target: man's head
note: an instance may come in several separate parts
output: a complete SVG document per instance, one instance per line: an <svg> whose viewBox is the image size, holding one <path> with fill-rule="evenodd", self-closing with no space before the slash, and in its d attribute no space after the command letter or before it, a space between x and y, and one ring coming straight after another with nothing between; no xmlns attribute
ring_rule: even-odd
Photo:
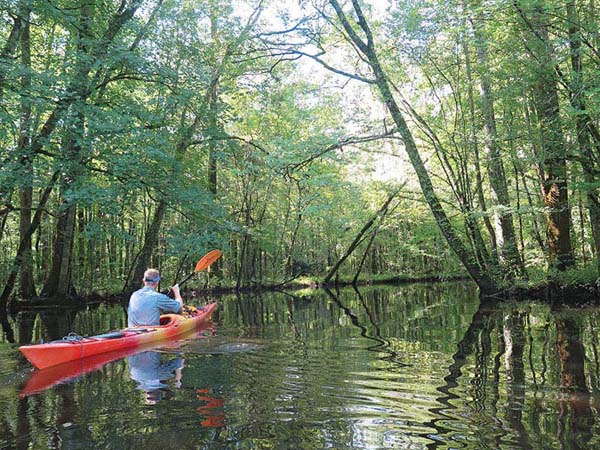
<svg viewBox="0 0 600 450"><path fill-rule="evenodd" d="M147 269L144 274L144 279L143 277L144 285L152 287L156 287L158 284L161 278L158 270L156 269Z"/></svg>

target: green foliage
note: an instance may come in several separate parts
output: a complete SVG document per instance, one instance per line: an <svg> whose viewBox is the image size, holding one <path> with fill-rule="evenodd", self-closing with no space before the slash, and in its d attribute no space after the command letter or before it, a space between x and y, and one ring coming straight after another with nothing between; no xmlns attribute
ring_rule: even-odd
<svg viewBox="0 0 600 450"><path fill-rule="evenodd" d="M343 279L351 279L360 267L363 279L402 275L413 277L462 272L458 259L452 254L424 202L399 140L369 140L353 145L339 145L348 138L376 134L391 124L370 86L309 65L294 52L322 49L321 61L359 77L372 77L370 69L353 52L332 22L306 3L299 13L284 5L264 4L256 23L247 21L256 3L200 0L144 3L108 43L102 39L118 11L118 2L91 1L83 6L56 1L31 3L30 31L31 63L22 58L25 44L19 41L0 62L0 207L8 205L8 214L0 217L0 239L5 250L0 263L9 268L19 243L19 208L34 211L55 170L60 172L34 238L35 279L43 282L49 269L60 213L75 207L72 265L77 289L91 290L99 272L105 275L104 286L125 278L140 251L160 202L168 204L151 261L167 271L175 271L181 258L195 259L215 246L227 250L221 265L226 282L278 281L292 277L300 270L319 278L334 264L402 178L408 186L391 204L383 223L378 220L340 270ZM512 215L521 253L532 283L551 278L570 285L592 279L595 266L588 197L597 193L597 162L579 146L577 122L584 116L595 125L599 116L595 54L596 17L578 3L582 37L582 74L572 74L565 4L549 2L550 48L563 77L559 80L560 116L569 163L568 187L571 198L581 202L581 215L572 214L575 249L588 263L563 274L548 274L545 226L546 207L540 196L539 172L549 160L540 150L543 141L531 91L544 75L524 46L530 31L513 5L409 0L388 5L364 4L366 18L373 31L379 58L399 101L407 111L409 124L440 200L461 240L481 258L493 258L494 221L501 215ZM498 204L491 186L484 97L480 88L484 77L491 83L497 139L509 194L508 204ZM7 2L0 18L0 42L6 43L22 2ZM377 180L379 163L389 177L393 159L396 178L387 184ZM570 101L574 82L587 106L584 111ZM500 266L482 259L478 264L502 279ZM32 205L22 204L18 191L33 188ZM525 15L533 13L528 2L521 2ZM485 42L473 37L477 24ZM297 14L303 19L301 27L293 27ZM486 44L487 62L478 52ZM360 31L354 14L348 20ZM23 113L31 108L29 122ZM208 176L214 168L217 181Z"/></svg>

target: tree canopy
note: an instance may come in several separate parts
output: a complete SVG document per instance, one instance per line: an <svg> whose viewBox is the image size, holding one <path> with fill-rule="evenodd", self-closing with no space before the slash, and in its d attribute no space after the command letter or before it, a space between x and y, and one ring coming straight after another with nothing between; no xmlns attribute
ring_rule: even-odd
<svg viewBox="0 0 600 450"><path fill-rule="evenodd" d="M169 281L186 272L211 248L222 248L226 255L213 272L220 284L236 286L273 285L305 275L321 279L334 272L346 278L392 276L414 277L470 275L482 290L491 291L525 280L598 278L600 158L598 82L599 47L598 14L593 3L576 0L463 1L414 1L304 0L288 4L259 0L193 0L51 1L3 0L0 16L0 219L2 305L14 294L26 299L42 294L51 297L135 289L145 267L158 266Z"/></svg>

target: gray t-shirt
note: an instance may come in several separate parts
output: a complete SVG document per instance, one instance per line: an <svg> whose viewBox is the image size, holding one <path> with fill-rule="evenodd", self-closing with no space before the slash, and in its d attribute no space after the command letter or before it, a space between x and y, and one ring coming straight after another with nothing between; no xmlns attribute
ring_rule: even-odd
<svg viewBox="0 0 600 450"><path fill-rule="evenodd" d="M141 289L133 293L129 301L128 314L128 326L149 325L160 325L160 313L181 313L181 306L178 302L163 294L157 292L150 287L146 286Z"/></svg>

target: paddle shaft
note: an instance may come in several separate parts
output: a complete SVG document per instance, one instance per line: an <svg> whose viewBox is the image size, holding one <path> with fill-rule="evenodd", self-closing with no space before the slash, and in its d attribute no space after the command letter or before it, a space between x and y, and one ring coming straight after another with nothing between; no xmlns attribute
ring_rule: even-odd
<svg viewBox="0 0 600 450"><path fill-rule="evenodd" d="M190 279L196 272L193 272L189 274L179 282L177 283L180 287Z"/></svg>
<svg viewBox="0 0 600 450"><path fill-rule="evenodd" d="M176 284L181 286L191 278L195 273L200 272L206 269L214 262L220 258L222 254L222 250L215 249L210 251L199 260L195 267L194 271L188 275L183 279ZM167 293L172 290L170 288Z"/></svg>
<svg viewBox="0 0 600 450"><path fill-rule="evenodd" d="M180 286L180 287L192 277L196 272L189 273L186 277L176 284ZM166 295L170 295L173 292L171 287L164 291L162 292L166 294Z"/></svg>

